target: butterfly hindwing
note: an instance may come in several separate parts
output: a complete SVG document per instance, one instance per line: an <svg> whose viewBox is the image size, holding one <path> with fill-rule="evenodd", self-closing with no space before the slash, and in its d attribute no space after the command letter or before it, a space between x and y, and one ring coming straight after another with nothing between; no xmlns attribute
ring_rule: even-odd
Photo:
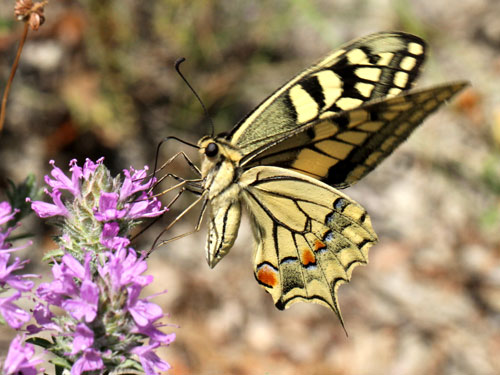
<svg viewBox="0 0 500 375"><path fill-rule="evenodd" d="M283 309L295 302L302 301L313 302L325 305L333 310L341 318L337 298L337 289L341 284L350 280L352 271L357 265L367 263L369 249L378 239L371 225L370 218L361 206L345 195L321 182L293 171L275 167L255 167L245 172L241 177L239 183L242 189L242 198L245 202L253 219L257 245L254 256L254 270L256 279L272 296L277 307Z"/></svg>
<svg viewBox="0 0 500 375"><path fill-rule="evenodd" d="M309 125L304 129L288 135L286 139L277 142L247 161L245 168L261 165L272 165L295 170L318 179L332 186L343 188L356 182L372 170L396 148L422 123L425 118L464 87L467 83L460 82L419 90L411 91L395 97L370 102L358 108L332 115Z"/></svg>
<svg viewBox="0 0 500 375"><path fill-rule="evenodd" d="M322 117L354 108L365 102L379 98L397 95L403 91L409 89L417 76L425 55L425 42L419 38L409 34L394 32L374 34L345 45L293 78L265 100L232 130L228 137L231 143L238 146L245 154L249 154L272 141L280 139L286 134Z"/></svg>

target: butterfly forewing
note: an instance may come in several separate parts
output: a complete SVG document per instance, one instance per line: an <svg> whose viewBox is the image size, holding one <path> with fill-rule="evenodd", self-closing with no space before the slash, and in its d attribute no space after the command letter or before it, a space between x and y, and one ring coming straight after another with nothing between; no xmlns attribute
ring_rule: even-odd
<svg viewBox="0 0 500 375"><path fill-rule="evenodd" d="M340 192L316 180L298 173L275 167L255 167L244 173L241 177L242 196L254 221L257 243L254 260L254 270L256 279L272 296L277 307L283 309L295 302L301 301L314 302L328 306L340 316L336 291L343 282L349 281L353 268L357 265L367 263L369 248L378 240L369 217L361 206Z"/></svg>
<svg viewBox="0 0 500 375"><path fill-rule="evenodd" d="M395 97L371 101L358 108L326 117L288 135L286 139L277 142L248 160L244 168L260 165L272 165L292 169L311 176L336 187L346 187L356 182L372 170L408 137L423 121L430 114L464 87L466 83L458 82L421 90L408 92Z"/></svg>
<svg viewBox="0 0 500 375"><path fill-rule="evenodd" d="M280 139L286 134L322 117L357 107L369 100L396 95L409 88L416 77L425 55L425 42L419 38L408 34L394 32L374 34L345 45L295 77L270 96L234 128L228 136L232 144L238 145L245 154L249 154L272 141Z"/></svg>

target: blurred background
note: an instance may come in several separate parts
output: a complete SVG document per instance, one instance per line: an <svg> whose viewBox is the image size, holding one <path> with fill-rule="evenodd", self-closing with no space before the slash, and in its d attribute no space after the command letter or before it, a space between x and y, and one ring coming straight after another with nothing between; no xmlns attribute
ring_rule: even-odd
<svg viewBox="0 0 500 375"><path fill-rule="evenodd" d="M174 135L192 143L209 131L208 121L195 98L173 69L173 62L182 55L188 59L181 68L208 107L217 132L226 131L282 83L342 43L375 32L400 29L423 37L429 44L430 54L417 86L422 87L454 80L470 80L472 86L435 114L379 168L346 193L366 207L381 241L371 250L369 266L355 269L351 283L339 289L340 302L349 337L345 335L334 313L319 305L297 304L285 311L276 310L269 295L254 281L249 221L244 219L235 248L213 271L205 262L205 230L157 250L150 259L150 270L156 280L149 292L169 291L154 300L170 313L166 330L177 332L177 340L160 354L172 365L171 375L204 374L500 374L500 119L500 2L496 0L408 0L264 1L216 0L80 0L51 1L45 10L46 22L37 32L30 31L8 102L7 120L0 141L0 180L3 185L7 178L19 183L32 171L42 183L52 158L63 170L70 160L105 156L105 164L116 173L131 165L137 168L154 164L155 148L163 136ZM0 2L0 89L4 89L23 26L13 18L14 0ZM30 255L32 272L48 272L38 260L51 247L53 230L32 219L23 225L37 235ZM142 236L135 247L146 250L165 225L195 198L185 195L164 218ZM167 238L193 229L198 214L194 212L171 229ZM182 149L198 161L196 152L174 141L163 147L160 162ZM190 171L181 160L170 167L176 174L189 177ZM10 340L2 332L0 350L4 354Z"/></svg>

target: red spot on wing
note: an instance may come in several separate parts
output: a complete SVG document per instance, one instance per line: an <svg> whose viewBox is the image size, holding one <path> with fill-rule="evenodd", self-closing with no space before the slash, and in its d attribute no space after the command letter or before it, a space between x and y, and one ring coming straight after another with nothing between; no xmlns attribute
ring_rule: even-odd
<svg viewBox="0 0 500 375"><path fill-rule="evenodd" d="M269 265L265 264L258 269L256 273L256 277L259 281L267 286L271 287L275 287L278 283L278 278L277 271L270 267Z"/></svg>
<svg viewBox="0 0 500 375"><path fill-rule="evenodd" d="M325 242L324 244L322 241L318 240L316 240L314 244L314 250L317 251L322 250L320 249L326 248Z"/></svg>
<svg viewBox="0 0 500 375"><path fill-rule="evenodd" d="M301 250L301 263L305 266L309 265L310 264L314 264L316 263L316 259L314 253L308 248Z"/></svg>

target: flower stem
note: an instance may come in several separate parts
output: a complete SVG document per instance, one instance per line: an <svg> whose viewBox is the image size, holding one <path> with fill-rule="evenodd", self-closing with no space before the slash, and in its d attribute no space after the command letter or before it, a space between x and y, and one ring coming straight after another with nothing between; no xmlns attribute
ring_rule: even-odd
<svg viewBox="0 0 500 375"><path fill-rule="evenodd" d="M25 21L23 33L19 44L17 52L16 57L12 66L11 72L4 91L0 112L0 134L2 131L5 118L6 106L7 100L11 85L15 75L18 65L23 47L28 33L29 23Z"/></svg>

